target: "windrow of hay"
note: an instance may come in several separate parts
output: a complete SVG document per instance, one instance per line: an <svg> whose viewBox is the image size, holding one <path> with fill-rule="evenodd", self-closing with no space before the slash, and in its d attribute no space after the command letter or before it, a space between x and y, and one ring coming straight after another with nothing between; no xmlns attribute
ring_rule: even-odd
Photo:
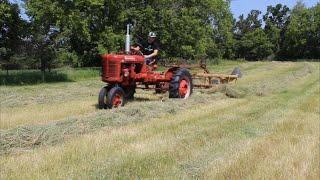
<svg viewBox="0 0 320 180"><path fill-rule="evenodd" d="M157 101L153 101L135 102L119 109L95 112L81 117L81 116L70 117L60 121L39 125L23 126L9 130L4 130L0 131L0 154L5 154L16 151L22 151L42 145L53 145L62 142L64 139L75 135L82 134L94 131L103 127L112 126L121 126L132 123L142 122L176 113L185 109L191 108L198 104L207 104L221 98L226 98L223 96L219 96L214 99L208 98L208 95L199 95L195 98L191 98L189 101L177 100L166 100L165 102Z"/></svg>
<svg viewBox="0 0 320 180"><path fill-rule="evenodd" d="M288 63L273 63L268 66L264 66L266 72L260 73L256 70L250 72L252 73L248 78L244 77L243 79L239 79L237 83L234 83L226 87L224 91L228 97L235 98L242 98L246 96L264 96L282 91L289 87L297 81L303 78L309 77L310 81L312 78L312 76L315 76L318 70L313 64L304 62L297 64L289 63L288 67ZM246 76L248 72L244 72ZM261 71L261 69L258 70Z"/></svg>

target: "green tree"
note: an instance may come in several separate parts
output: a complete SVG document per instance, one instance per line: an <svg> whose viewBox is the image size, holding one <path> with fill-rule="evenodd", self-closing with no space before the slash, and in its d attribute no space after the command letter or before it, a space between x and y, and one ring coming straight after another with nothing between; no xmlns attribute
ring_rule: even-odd
<svg viewBox="0 0 320 180"><path fill-rule="evenodd" d="M13 59L14 55L21 53L21 47L23 43L23 39L25 36L25 29L26 25L24 21L20 18L19 13L20 13L18 5L10 3L8 0L0 0L0 63L13 63L17 64L18 62L14 61L18 58L14 58Z"/></svg>
<svg viewBox="0 0 320 180"><path fill-rule="evenodd" d="M315 7L310 8L306 8L303 3L299 2L293 9L291 15L291 20L285 33L284 50L284 57L294 59L301 58L316 59L320 59L320 6L319 2Z"/></svg>
<svg viewBox="0 0 320 180"><path fill-rule="evenodd" d="M61 53L72 53L78 55L81 66L100 64L99 53L106 53L115 52L123 49L123 45L126 23L130 22L134 23L135 27L133 33L136 38L145 38L149 31L156 31L162 44L162 55L165 57L181 57L192 59L204 56L214 57L221 56L229 56L230 52L229 50L232 45L232 17L229 6L231 2L222 0L203 0L199 1L189 0L160 0L150 1L132 0L134 1L121 0L117 1L113 0L80 0L76 1L32 0L26 2L28 12L33 23L44 30L40 33L44 35L48 34L50 28L57 28L58 34L53 40L57 46L56 52Z"/></svg>
<svg viewBox="0 0 320 180"><path fill-rule="evenodd" d="M247 16L247 18L244 18L244 14L240 15L239 20L236 22L235 27L235 38L238 39L242 38L246 33L249 33L254 31L258 28L261 28L262 24L262 20L259 19L259 15L261 14L261 11L257 10L251 10L251 11Z"/></svg>
<svg viewBox="0 0 320 180"><path fill-rule="evenodd" d="M231 27L232 29L232 16L229 7L229 3L221 0L206 0L196 1L190 0L186 1L176 0L156 0L154 1L144 1L142 4L141 1L134 1L131 5L127 5L121 16L123 17L122 22L126 22L129 18L135 24L134 33L135 37L140 40L146 37L146 36L149 31L156 31L162 44L162 57L181 57L191 59L207 56L212 57L222 56L227 54L228 42L232 40Z"/></svg>
<svg viewBox="0 0 320 180"><path fill-rule="evenodd" d="M52 39L56 45L55 49L61 58L61 53L72 54L76 54L79 58L72 58L80 60L74 65L84 66L95 65L99 65L100 59L98 54L102 52L111 52L119 50L122 46L123 42L123 36L125 27L124 24L122 14L125 9L124 1L106 0L97 0L93 1L89 0L69 1L41 0L33 0L26 3L27 11L35 25L36 26L42 27L41 34L46 36L52 28L57 29L57 36Z"/></svg>
<svg viewBox="0 0 320 180"><path fill-rule="evenodd" d="M253 31L246 34L239 40L237 42L238 51L239 57L244 58L248 60L261 60L273 53L272 49L274 46L270 41L266 34L265 33L262 28L258 28Z"/></svg>
<svg viewBox="0 0 320 180"><path fill-rule="evenodd" d="M272 50L273 46L266 34L261 27L262 25L262 20L258 18L261 12L257 10L252 10L245 19L243 15L240 16L238 21L235 24L234 32L236 57L239 58L244 58L248 60L259 60L265 58L271 54L272 54Z"/></svg>
<svg viewBox="0 0 320 180"><path fill-rule="evenodd" d="M284 35L286 31L287 27L290 22L290 10L286 5L278 4L275 6L269 6L268 5L266 14L262 17L265 22L265 31L269 38L275 46L274 47L274 51L277 56L281 56L281 55L283 48L283 43L285 38Z"/></svg>

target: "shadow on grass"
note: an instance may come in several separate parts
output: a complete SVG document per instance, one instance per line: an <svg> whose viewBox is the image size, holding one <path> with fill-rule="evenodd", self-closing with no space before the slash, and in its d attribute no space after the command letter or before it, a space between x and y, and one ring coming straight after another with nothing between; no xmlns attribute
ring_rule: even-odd
<svg viewBox="0 0 320 180"><path fill-rule="evenodd" d="M130 101L134 101L141 102L150 101L159 101L156 99L146 98L138 97L133 100Z"/></svg>
<svg viewBox="0 0 320 180"><path fill-rule="evenodd" d="M9 73L8 74L4 73L0 73L0 85L16 86L21 85L31 85L43 83L62 82L71 82L74 80L69 79L67 74L60 72L52 71L54 72L46 72L44 76L44 78L42 72L38 71L9 71Z"/></svg>
<svg viewBox="0 0 320 180"><path fill-rule="evenodd" d="M125 107L127 103L138 102L146 102L151 101L149 102L154 101L159 101L160 99L144 98L140 97L136 97L133 99L126 99L125 101L125 105L124 105ZM93 105L92 106L96 109L100 109L99 106L99 104L97 103ZM109 109L104 109L107 110Z"/></svg>

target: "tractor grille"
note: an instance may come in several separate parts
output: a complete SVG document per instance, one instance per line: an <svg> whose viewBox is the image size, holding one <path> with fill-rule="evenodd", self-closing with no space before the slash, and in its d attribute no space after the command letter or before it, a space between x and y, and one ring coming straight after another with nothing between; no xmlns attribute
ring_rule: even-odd
<svg viewBox="0 0 320 180"><path fill-rule="evenodd" d="M108 62L107 77L116 77L118 76L117 67L117 62L110 61Z"/></svg>

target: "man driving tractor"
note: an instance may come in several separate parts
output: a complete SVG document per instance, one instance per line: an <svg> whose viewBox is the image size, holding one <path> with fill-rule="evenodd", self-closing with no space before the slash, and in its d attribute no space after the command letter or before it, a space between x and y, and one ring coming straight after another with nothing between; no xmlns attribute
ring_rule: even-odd
<svg viewBox="0 0 320 180"><path fill-rule="evenodd" d="M146 64L149 65L155 64L157 61L157 57L159 53L160 49L160 46L156 39L156 33L152 32L151 31L148 35L147 43L143 44L144 45L138 44L136 46L132 46L131 49L138 52L139 51L141 51L143 54L146 60Z"/></svg>

